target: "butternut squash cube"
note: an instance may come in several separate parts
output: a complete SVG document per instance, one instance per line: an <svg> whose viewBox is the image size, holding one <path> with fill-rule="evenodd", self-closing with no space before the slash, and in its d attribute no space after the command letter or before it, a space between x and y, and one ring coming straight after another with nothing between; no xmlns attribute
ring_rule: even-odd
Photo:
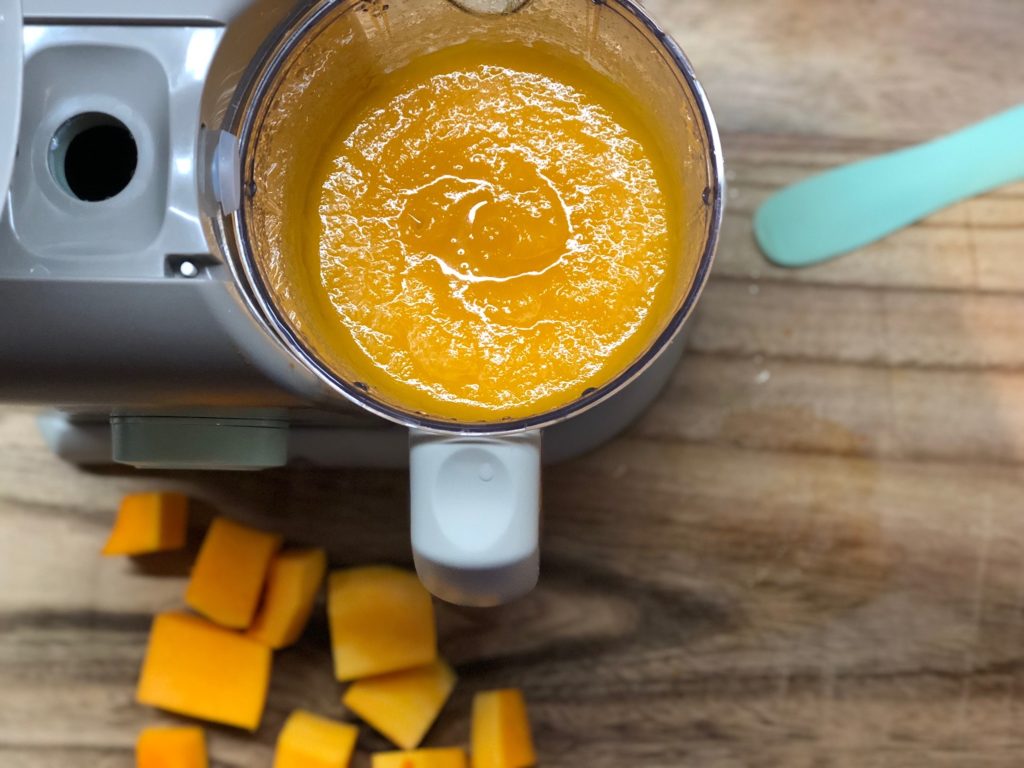
<svg viewBox="0 0 1024 768"><path fill-rule="evenodd" d="M358 728L352 724L339 722L318 716L298 709L288 717L278 737L273 768L348 768L358 735Z"/></svg>
<svg viewBox="0 0 1024 768"><path fill-rule="evenodd" d="M207 752L204 731L198 727L152 727L144 729L140 734L136 746L136 768L208 768Z"/></svg>
<svg viewBox="0 0 1024 768"><path fill-rule="evenodd" d="M441 748L412 751L376 753L372 757L372 768L467 768L468 763L465 751L460 748Z"/></svg>
<svg viewBox="0 0 1024 768"><path fill-rule="evenodd" d="M325 552L319 548L281 552L272 560L269 570L263 600L247 633L252 638L276 650L292 645L299 639L309 620L317 593L326 571L327 561Z"/></svg>
<svg viewBox="0 0 1024 768"><path fill-rule="evenodd" d="M452 692L456 681L455 673L444 661L437 660L430 665L416 669L363 679L353 683L343 697L343 704L367 723L402 749L411 750L418 747Z"/></svg>
<svg viewBox="0 0 1024 768"><path fill-rule="evenodd" d="M271 560L281 545L281 537L222 518L213 521L200 550L185 596L186 603L197 612L222 625L234 629L247 629L251 623L257 608Z"/></svg>
<svg viewBox="0 0 1024 768"><path fill-rule="evenodd" d="M329 578L328 595L328 613L335 671L338 681L348 681L427 665L437 658L435 621L432 599L414 573L388 566L372 566L332 572Z"/></svg>
<svg viewBox="0 0 1024 768"><path fill-rule="evenodd" d="M524 699L521 691L512 689L478 693L473 699L471 733L472 768L527 768L537 763Z"/></svg>
<svg viewBox="0 0 1024 768"><path fill-rule="evenodd" d="M271 671L272 651L264 645L237 633L226 630L198 617L183 613L173 612L158 615L153 624L136 694L137 702L181 714L254 731L258 727L265 704Z"/></svg>
<svg viewBox="0 0 1024 768"><path fill-rule="evenodd" d="M185 546L187 529L188 501L186 495L175 493L140 493L126 496L122 499L116 520L102 552L103 556L139 555L179 549Z"/></svg>

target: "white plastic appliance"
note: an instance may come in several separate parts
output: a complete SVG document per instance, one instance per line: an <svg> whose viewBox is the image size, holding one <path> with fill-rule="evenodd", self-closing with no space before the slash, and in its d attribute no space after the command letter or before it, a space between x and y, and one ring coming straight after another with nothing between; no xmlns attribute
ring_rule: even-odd
<svg viewBox="0 0 1024 768"><path fill-rule="evenodd" d="M497 604L530 590L537 578L541 432L544 461L564 460L596 447L632 422L663 387L682 351L680 330L700 294L713 258L722 211L723 173L718 136L704 94L681 50L633 0L322 0L292 4L280 0L35 0L0 0L0 400L52 406L40 425L56 454L82 464L114 462L149 468L258 469L290 465L400 467L412 462L413 548L418 570L428 587L446 599L476 605ZM347 372L327 364L312 340L295 331L263 272L262 252L279 245L253 230L276 191L257 168L280 123L305 119L303 94L338 97L419 52L474 37L538 41L563 46L653 103L666 141L677 147L680 183L685 183L696 273L679 291L678 310L646 354L601 391L587 391L570 407L515 424L452 424L432 421L383 401ZM281 149L300 167L302 147ZM273 184L289 184L287 163Z"/></svg>

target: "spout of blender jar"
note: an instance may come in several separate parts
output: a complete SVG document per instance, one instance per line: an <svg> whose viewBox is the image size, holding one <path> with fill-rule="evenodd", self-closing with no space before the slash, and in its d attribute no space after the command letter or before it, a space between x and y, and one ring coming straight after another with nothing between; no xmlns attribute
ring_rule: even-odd
<svg viewBox="0 0 1024 768"><path fill-rule="evenodd" d="M469 12L481 15L509 15L516 12L525 6L529 0L449 0L456 6Z"/></svg>
<svg viewBox="0 0 1024 768"><path fill-rule="evenodd" d="M530 592L537 583L539 571L540 432L504 437L455 436L413 430L410 443L411 513L412 545L417 572L427 588L440 599L464 606L489 607L507 603Z"/></svg>

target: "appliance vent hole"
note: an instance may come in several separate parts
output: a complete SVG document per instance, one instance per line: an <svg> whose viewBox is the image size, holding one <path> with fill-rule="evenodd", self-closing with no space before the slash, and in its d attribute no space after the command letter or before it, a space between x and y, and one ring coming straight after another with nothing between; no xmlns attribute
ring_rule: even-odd
<svg viewBox="0 0 1024 768"><path fill-rule="evenodd" d="M138 156L136 141L130 131L121 121L106 113L91 112L75 115L60 126L50 141L49 162L51 174L62 189L77 199L89 202L97 202L113 198L128 186L136 171Z"/></svg>

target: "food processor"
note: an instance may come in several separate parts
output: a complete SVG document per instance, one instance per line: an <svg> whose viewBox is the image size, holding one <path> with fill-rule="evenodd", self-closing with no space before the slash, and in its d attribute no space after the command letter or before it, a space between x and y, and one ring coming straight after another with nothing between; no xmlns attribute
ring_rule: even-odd
<svg viewBox="0 0 1024 768"><path fill-rule="evenodd" d="M666 383L683 349L682 329L708 279L723 208L723 166L718 134L704 92L678 45L633 0L324 0L294 4L279 0L0 0L0 401L49 406L39 425L56 455L77 464L120 463L144 468L257 469L285 466L411 467L413 557L424 584L443 599L470 605L496 605L530 591L538 574L540 466L582 454L609 439L638 417ZM516 421L455 424L410 411L374 392L321 339L322 318L306 305L282 254L295 247L287 194L303 183L339 116L381 75L422 54L470 40L550 45L578 58L636 95L683 192L681 211L690 232L680 258L693 265L674 288L675 308L641 357L604 386L584 392L565 408Z"/></svg>

